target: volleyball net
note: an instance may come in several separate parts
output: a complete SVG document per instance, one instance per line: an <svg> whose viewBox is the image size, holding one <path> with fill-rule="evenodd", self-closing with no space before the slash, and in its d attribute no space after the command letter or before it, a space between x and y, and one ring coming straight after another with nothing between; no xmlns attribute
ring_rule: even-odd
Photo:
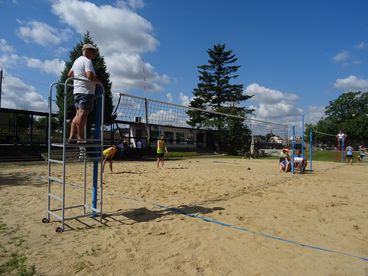
<svg viewBox="0 0 368 276"><path fill-rule="evenodd" d="M313 154L316 158L322 160L329 161L344 162L344 152L346 147L347 139L345 138L339 139L336 134L328 133L314 129L312 131L312 144Z"/></svg>
<svg viewBox="0 0 368 276"><path fill-rule="evenodd" d="M159 137L164 136L171 151L195 151L199 153L203 152L226 151L230 149L238 154L247 155L254 155L258 156L278 154L282 147L290 145L289 126L285 124L263 121L247 116L240 116L196 108L130 95L123 93L118 93L118 101L114 111L115 121L115 129L112 131L119 136L119 140L127 142L130 147L136 147L137 142L140 141L144 147L155 147L156 142Z"/></svg>

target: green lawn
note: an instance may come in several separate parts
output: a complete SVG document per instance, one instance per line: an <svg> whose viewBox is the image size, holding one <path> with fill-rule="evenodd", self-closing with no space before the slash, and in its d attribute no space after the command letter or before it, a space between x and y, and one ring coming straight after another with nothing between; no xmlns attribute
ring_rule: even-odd
<svg viewBox="0 0 368 276"><path fill-rule="evenodd" d="M341 151L338 152L334 151L313 151L312 156L314 161L335 161L340 162L342 157ZM356 151L356 153L354 153L354 161L355 163L358 159L359 155ZM306 151L305 154L306 158L309 159L309 151ZM345 160L345 155L344 158Z"/></svg>

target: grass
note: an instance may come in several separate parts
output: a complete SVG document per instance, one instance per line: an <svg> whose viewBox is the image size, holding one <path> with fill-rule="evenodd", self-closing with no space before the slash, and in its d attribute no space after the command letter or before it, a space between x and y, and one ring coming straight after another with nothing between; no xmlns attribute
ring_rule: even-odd
<svg viewBox="0 0 368 276"><path fill-rule="evenodd" d="M342 157L341 151L338 152L334 151L313 151L312 155L313 161L325 161L336 162L340 162ZM359 155L360 154L356 153L354 155L354 162L357 162ZM307 152L305 152L306 158L309 159L309 151Z"/></svg>
<svg viewBox="0 0 368 276"><path fill-rule="evenodd" d="M5 264L0 265L0 275L7 275L16 273L16 275L23 276L27 276L36 275L36 269L34 265L30 266L29 268L26 264L26 257L18 254L19 253L13 253Z"/></svg>

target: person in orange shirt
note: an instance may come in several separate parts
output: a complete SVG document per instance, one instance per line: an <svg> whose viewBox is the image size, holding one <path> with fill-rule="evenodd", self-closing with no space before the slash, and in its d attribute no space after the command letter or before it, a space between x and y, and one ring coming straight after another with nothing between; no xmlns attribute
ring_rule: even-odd
<svg viewBox="0 0 368 276"><path fill-rule="evenodd" d="M103 171L104 173L105 164L108 159L109 163L111 173L113 173L113 168L112 166L113 162L113 158L117 151L117 147L116 145L112 145L112 146L104 150L103 153L104 158L103 163Z"/></svg>

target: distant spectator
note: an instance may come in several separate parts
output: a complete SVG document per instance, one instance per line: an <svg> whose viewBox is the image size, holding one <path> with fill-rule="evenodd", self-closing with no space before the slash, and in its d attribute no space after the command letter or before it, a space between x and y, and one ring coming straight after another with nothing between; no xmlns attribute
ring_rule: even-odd
<svg viewBox="0 0 368 276"><path fill-rule="evenodd" d="M136 144L136 150L138 159L142 159L142 143L139 139Z"/></svg>

